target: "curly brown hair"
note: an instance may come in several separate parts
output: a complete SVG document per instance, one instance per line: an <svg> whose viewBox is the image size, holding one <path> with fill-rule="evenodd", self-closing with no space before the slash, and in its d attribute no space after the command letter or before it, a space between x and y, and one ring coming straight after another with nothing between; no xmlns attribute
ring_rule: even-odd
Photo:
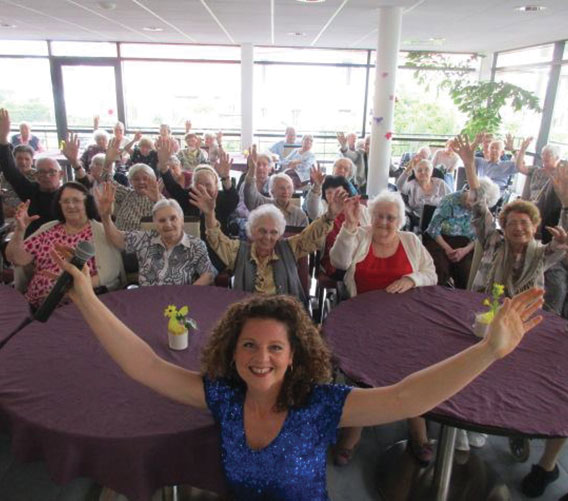
<svg viewBox="0 0 568 501"><path fill-rule="evenodd" d="M306 312L303 305L294 297L282 295L261 296L256 295L242 301L232 304L214 328L202 353L202 373L211 379L224 378L237 387L245 387L245 383L238 374L233 363L233 357L239 336L246 321L252 318L273 319L285 325L293 354L293 369L287 371L276 404L276 410L282 411L292 407L300 407L306 404L314 384L328 382L331 378L331 354L319 331Z"/></svg>
<svg viewBox="0 0 568 501"><path fill-rule="evenodd" d="M532 202L524 200L516 200L506 204L503 208L499 215L499 225L504 229L506 225L507 217L513 212L525 214L529 216L533 225L537 226L540 224L541 218L538 207Z"/></svg>

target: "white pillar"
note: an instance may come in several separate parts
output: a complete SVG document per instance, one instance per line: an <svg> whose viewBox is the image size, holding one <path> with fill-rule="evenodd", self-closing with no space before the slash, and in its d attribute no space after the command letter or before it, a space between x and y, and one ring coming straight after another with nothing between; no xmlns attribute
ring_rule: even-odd
<svg viewBox="0 0 568 501"><path fill-rule="evenodd" d="M253 91L254 69L254 60L253 45L250 43L241 44L241 152L248 148L253 144Z"/></svg>
<svg viewBox="0 0 568 501"><path fill-rule="evenodd" d="M481 58L480 62L479 79L481 81L490 81L491 77L494 53L489 53L484 55L486 56Z"/></svg>
<svg viewBox="0 0 568 501"><path fill-rule="evenodd" d="M367 192L371 197L387 187L388 182L394 120L395 88L402 17L402 7L381 7L379 11L377 53L371 134L371 138Z"/></svg>

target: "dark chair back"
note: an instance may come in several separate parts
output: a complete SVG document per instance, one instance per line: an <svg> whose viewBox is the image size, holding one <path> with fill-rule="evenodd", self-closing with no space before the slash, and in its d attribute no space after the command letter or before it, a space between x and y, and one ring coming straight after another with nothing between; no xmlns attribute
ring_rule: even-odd
<svg viewBox="0 0 568 501"><path fill-rule="evenodd" d="M310 277L309 256L304 256L297 261L297 267L299 278L307 298L309 297L310 287ZM283 236L285 238L298 234L305 229L304 227L294 226L286 226Z"/></svg>

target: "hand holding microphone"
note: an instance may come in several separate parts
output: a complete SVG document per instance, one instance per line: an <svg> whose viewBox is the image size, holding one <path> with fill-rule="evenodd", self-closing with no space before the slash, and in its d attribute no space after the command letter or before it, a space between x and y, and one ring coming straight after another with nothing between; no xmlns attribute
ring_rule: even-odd
<svg viewBox="0 0 568 501"><path fill-rule="evenodd" d="M73 283L75 277L79 278L83 273L79 270L82 270L85 264L95 253L94 245L86 241L81 241L77 246L70 262L64 261L59 255L56 250L51 250L51 256L59 266L63 269L63 273L60 275L51 291L34 315L34 319L45 323L49 317ZM92 285L89 277L84 276L84 279L88 281L88 285L92 294Z"/></svg>

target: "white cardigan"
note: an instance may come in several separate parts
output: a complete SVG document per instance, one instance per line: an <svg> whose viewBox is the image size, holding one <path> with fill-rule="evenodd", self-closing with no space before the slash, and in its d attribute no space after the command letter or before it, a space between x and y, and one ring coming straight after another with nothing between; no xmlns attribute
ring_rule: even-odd
<svg viewBox="0 0 568 501"><path fill-rule="evenodd" d="M346 272L343 280L351 297L357 296L357 291L354 277L357 264L366 258L372 241L372 226L360 226L354 231L350 231L343 225L330 252L330 261L333 266ZM437 281L437 276L432 258L415 233L399 231L399 237L413 270L411 274L405 275L415 283L416 287L435 285Z"/></svg>

